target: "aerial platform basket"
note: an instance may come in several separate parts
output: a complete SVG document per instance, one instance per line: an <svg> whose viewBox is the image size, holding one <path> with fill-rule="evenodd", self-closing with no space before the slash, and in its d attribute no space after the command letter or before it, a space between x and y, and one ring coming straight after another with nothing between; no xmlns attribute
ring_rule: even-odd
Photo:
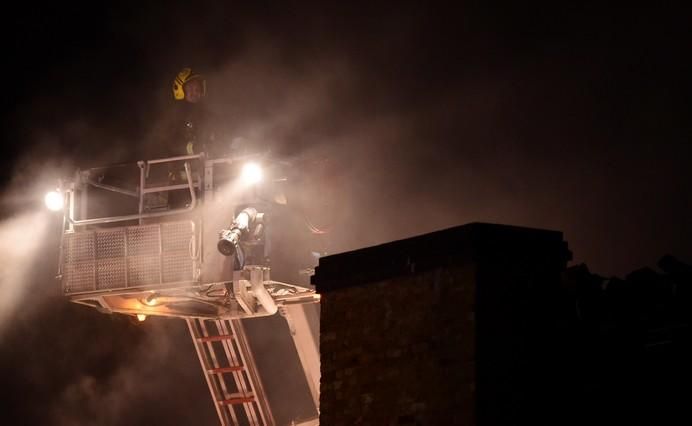
<svg viewBox="0 0 692 426"><path fill-rule="evenodd" d="M146 315L159 315L193 318L239 318L274 314L283 304L317 302L319 297L311 288L271 280L269 266L260 263L248 265L234 272L233 259L220 254L217 249L220 230L228 226L238 208L251 205L263 210L271 209L267 188L260 184L242 185L239 181L241 167L249 161L264 161L256 156L210 159L200 154L137 162L136 167L124 165L83 170L76 173L74 179L62 183L67 203L62 237L59 275L64 295L73 301L91 306L106 312Z"/></svg>
<svg viewBox="0 0 692 426"><path fill-rule="evenodd" d="M271 211L274 197L272 186L286 179L267 179L266 183L242 184L240 170L249 161L264 163L269 172L279 170L278 165L258 156L210 158L200 154L138 162L134 164L79 170L73 179L61 182L61 189L66 204L61 240L58 277L64 294L71 301L93 307L103 312L135 315L142 319L149 315L178 317L186 320L221 426L246 425L272 426L276 423L241 319L280 313L286 320L316 411L319 406L319 355L317 341L311 331L305 304L319 302L319 296L311 288L272 280L264 249L265 239L260 227L244 229L244 235L234 242L237 252L252 253L241 261L234 256L224 256L217 247L221 230L227 228L239 210L265 213ZM318 423L315 417L295 424L314 425Z"/></svg>

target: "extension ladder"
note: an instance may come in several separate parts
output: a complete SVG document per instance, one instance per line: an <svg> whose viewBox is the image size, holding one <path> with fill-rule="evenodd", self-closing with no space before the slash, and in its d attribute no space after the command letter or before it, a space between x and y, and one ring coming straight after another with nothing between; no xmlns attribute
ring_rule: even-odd
<svg viewBox="0 0 692 426"><path fill-rule="evenodd" d="M252 356L241 321L237 319L213 320L198 318L188 318L186 320L218 415L222 426L274 426L275 423Z"/></svg>

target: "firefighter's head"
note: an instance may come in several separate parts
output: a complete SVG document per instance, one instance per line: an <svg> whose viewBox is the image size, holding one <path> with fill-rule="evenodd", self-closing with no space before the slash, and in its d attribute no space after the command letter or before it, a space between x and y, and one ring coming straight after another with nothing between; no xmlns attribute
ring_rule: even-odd
<svg viewBox="0 0 692 426"><path fill-rule="evenodd" d="M191 103L197 103L206 95L206 81L202 75L194 72L189 68L183 68L176 77L173 83L173 92L175 100L184 100Z"/></svg>

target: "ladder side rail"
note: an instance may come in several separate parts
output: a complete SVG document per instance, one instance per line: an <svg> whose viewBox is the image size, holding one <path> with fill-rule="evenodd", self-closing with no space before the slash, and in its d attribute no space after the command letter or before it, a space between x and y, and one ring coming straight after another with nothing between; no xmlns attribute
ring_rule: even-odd
<svg viewBox="0 0 692 426"><path fill-rule="evenodd" d="M220 334L230 334L234 336L235 344L232 340L223 342L223 347L231 365L236 366L242 366L248 375L246 379L242 371L233 371L232 374L234 380L240 397L244 398L251 395L254 400L259 402L259 397L255 391L248 370L250 367L245 361L242 355L242 349L238 343L239 339L238 331L227 325L225 320L215 320ZM249 422L253 425L259 425L266 424L262 415L261 410L256 410L252 401L244 401L242 405ZM260 415L258 419L257 411L260 411ZM238 345L236 350L234 344Z"/></svg>
<svg viewBox="0 0 692 426"><path fill-rule="evenodd" d="M223 426L229 425L228 420L220 404L217 403L216 395L220 393L220 389L218 389L216 382L214 382L212 377L207 373L207 367L205 364L206 357L204 353L204 348L203 343L198 340L200 336L197 330L195 323L196 319L187 318L186 320L191 337L198 356L203 373L212 397L213 403L221 424Z"/></svg>
<svg viewBox="0 0 692 426"><path fill-rule="evenodd" d="M211 365L206 366L204 369L204 374L206 375L218 385L220 392L213 396L215 405L220 406L224 413L230 416L232 423L229 425L238 425L239 423L234 409L232 405L221 404L220 401L228 398L231 394L227 386L223 376L224 373L220 372L212 373L210 369L217 369L221 368L221 364L219 361L213 346L213 341L208 340L202 343L209 360L211 361ZM205 319L198 319L202 333L200 337L208 338L211 336L206 326Z"/></svg>
<svg viewBox="0 0 692 426"><path fill-rule="evenodd" d="M246 369L252 390L259 407L259 410L265 425L270 426L274 426L275 422L259 375L257 369L251 349L245 336L244 328L240 319L227 320L236 337L236 341L243 364L247 367Z"/></svg>

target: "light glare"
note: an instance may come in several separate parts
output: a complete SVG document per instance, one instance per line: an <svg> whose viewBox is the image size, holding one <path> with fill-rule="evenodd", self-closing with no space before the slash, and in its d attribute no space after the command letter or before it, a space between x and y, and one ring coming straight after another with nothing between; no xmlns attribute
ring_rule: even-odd
<svg viewBox="0 0 692 426"><path fill-rule="evenodd" d="M63 195L56 191L51 191L46 194L44 200L47 208L52 211L58 211L63 209Z"/></svg>
<svg viewBox="0 0 692 426"><path fill-rule="evenodd" d="M147 317L146 315L142 314L137 314L137 319L141 322L145 321Z"/></svg>
<svg viewBox="0 0 692 426"><path fill-rule="evenodd" d="M244 165L241 174L241 178L245 183L250 184L255 184L261 181L263 177L262 169L258 164L254 163L249 163Z"/></svg>

